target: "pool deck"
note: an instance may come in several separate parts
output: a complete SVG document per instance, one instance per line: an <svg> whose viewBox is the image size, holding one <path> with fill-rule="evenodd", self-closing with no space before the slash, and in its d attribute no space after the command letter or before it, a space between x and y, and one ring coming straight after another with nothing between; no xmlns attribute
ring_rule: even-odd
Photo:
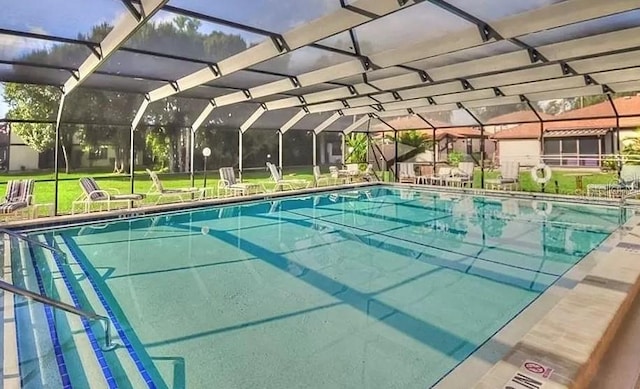
<svg viewBox="0 0 640 389"><path fill-rule="evenodd" d="M595 376L605 354L609 349L618 330L627 317L640 289L640 217L634 216L618 231L613 234L597 249L590 254L597 262L593 269L532 328L473 388L480 389L509 388L515 389L531 387L549 389L574 388L586 388Z"/></svg>
<svg viewBox="0 0 640 389"><path fill-rule="evenodd" d="M541 386L532 386L538 389L587 388L597 372L601 362L613 343L617 331L625 322L640 290L640 217L634 216L553 286L466 361L455 369L437 385L438 389L468 387L479 389L500 388L510 389L531 388L526 382L539 382ZM126 210L120 210L7 223L2 226L8 229L29 230L128 218L214 206L252 202L338 190L359 189L379 185L421 190L544 201L559 201L609 206L621 205L619 200L585 198L548 194L448 188L403 184L364 183L257 195L240 198L228 198L169 204ZM10 345L5 343L5 385L12 366ZM5 340L13 338L8 333L11 329L5 325ZM640 302L636 327L640 329ZM640 336L635 335L635 346L640 345ZM10 306L5 305L5 316L10 313ZM545 370L539 374L531 371ZM591 388L599 389L607 385Z"/></svg>

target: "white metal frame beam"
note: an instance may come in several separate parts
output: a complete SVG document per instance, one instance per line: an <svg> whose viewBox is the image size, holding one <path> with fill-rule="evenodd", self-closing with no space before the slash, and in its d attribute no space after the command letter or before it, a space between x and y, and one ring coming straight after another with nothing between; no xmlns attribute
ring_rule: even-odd
<svg viewBox="0 0 640 389"><path fill-rule="evenodd" d="M640 47L640 27L631 29L544 46L537 49L552 57L555 63L522 69L531 63L525 50L499 55L431 69L428 74L436 81L464 78L475 88L485 88L499 86L510 76L523 82L564 76L563 69L564 63L577 72L585 74L608 69L612 63L624 66L640 65L640 54L636 51L614 54L591 59L582 59L586 56L595 55ZM369 85L362 83L353 86L357 93L365 96L354 97L347 87L341 87L325 91L307 94L302 97L309 104L319 103L343 98L351 106L374 104L381 101L386 102L402 99L414 98L416 93L424 95L420 90L429 90L431 96L465 90L460 81L453 81L436 84L426 83L417 73L408 74L371 81ZM266 103L268 109L278 109L294 107L300 104L300 99L295 97L276 100ZM327 108L338 109L344 105L341 101L327 102ZM492 75L478 76L473 69L480 69L485 75L487 68L496 73ZM602 41L608 41L609 45L601 45ZM396 95L392 94L394 90L399 90ZM374 99L365 94L371 94Z"/></svg>
<svg viewBox="0 0 640 389"><path fill-rule="evenodd" d="M290 129L297 123L304 118L307 114L305 110L302 109L297 113L288 121L280 128L280 132L283 134L287 132Z"/></svg>
<svg viewBox="0 0 640 389"><path fill-rule="evenodd" d="M484 100L502 96L517 96L550 91L575 88L599 83L613 91L617 91L612 85L618 83L633 81L640 79L640 62L639 66L594 73L589 76L581 75L561 75L556 78L552 78L535 81L510 84L505 85L499 84L482 89L434 95L429 87L413 89L400 100L386 99L375 99L383 103L363 101L348 100L349 109L345 109L342 103L336 102L320 104L307 107L311 113L327 112L342 110L346 115L355 109L357 113L378 112L383 110L404 109L431 104L436 109L445 110L446 104L479 100ZM366 107L361 111L357 109L361 107Z"/></svg>
<svg viewBox="0 0 640 389"><path fill-rule="evenodd" d="M358 0L345 7L303 25L272 39L268 39L237 54L218 62L215 66L207 67L176 80L175 85L167 85L150 92L151 101L156 101L209 82L224 76L279 56L288 52L311 44L323 39L345 31L399 10L414 5L420 1L412 0L408 1L388 0ZM230 100L229 95L220 97L219 101ZM283 80L283 84L293 85L291 80Z"/></svg>
<svg viewBox="0 0 640 389"><path fill-rule="evenodd" d="M100 43L96 53L92 53L79 67L77 71L64 83L63 90L65 94L69 94L91 75L142 26L158 11L170 0L139 0L139 8L136 13L127 11Z"/></svg>
<svg viewBox="0 0 640 389"><path fill-rule="evenodd" d="M428 40L406 47L389 50L369 56L370 62L356 59L296 76L296 83L286 80L273 82L250 88L247 93L237 92L215 98L216 105L221 106L249 100L253 98L263 97L292 90L300 86L309 86L363 73L373 70L372 64L381 68L399 65L426 58L482 45L484 41L475 26L458 33L449 34L446 39ZM635 9L639 6L634 0L610 0L604 3L600 0L569 0L546 7L512 16L493 23L492 27L505 39L513 38L535 32L559 27ZM167 94L156 94L152 91L152 101L179 92L168 85L162 88ZM204 83L216 78L205 68ZM527 63L531 62L529 54L525 49L520 55L524 54ZM242 69L234 67L234 71ZM370 90L363 93L372 93ZM188 84L189 87L197 86ZM433 77L430 71L429 76Z"/></svg>
<svg viewBox="0 0 640 389"><path fill-rule="evenodd" d="M354 131L359 127L363 125L371 120L371 118L369 115L365 115L359 119L343 130L343 134L347 135Z"/></svg>
<svg viewBox="0 0 640 389"><path fill-rule="evenodd" d="M334 113L334 114L319 125L312 131L316 134L318 134L323 131L340 118L342 116L338 113Z"/></svg>
<svg viewBox="0 0 640 389"><path fill-rule="evenodd" d="M241 132L246 132L262 115L266 112L265 108L261 106L248 118L246 120L240 127Z"/></svg>

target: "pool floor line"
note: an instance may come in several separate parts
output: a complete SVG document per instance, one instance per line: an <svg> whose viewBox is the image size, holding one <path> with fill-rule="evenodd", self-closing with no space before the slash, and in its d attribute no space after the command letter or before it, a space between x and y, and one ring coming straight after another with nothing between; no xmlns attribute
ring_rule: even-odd
<svg viewBox="0 0 640 389"><path fill-rule="evenodd" d="M270 250L225 231L219 230L210 230L209 235L233 247L238 248L247 253L258 257L264 262L289 274L288 265L292 263L306 270L305 274L311 274L314 280L321 280L321 282L308 280L307 277L296 277L311 286L331 296L337 297L344 303L370 317L378 318L367 310L368 303L373 302L377 305L379 311L393 312L394 314L386 318L383 323L426 345L436 349L446 355L452 350L456 350L461 344L476 347L472 343L447 330L424 321L372 297L367 294L349 287L317 271L306 267L298 262L292 261ZM445 348L445 344L435 342L435 340L441 341L446 340L450 343L454 343L455 347ZM410 329L423 328L426 330L417 333ZM338 290L344 292L336 294L330 293L330 290ZM193 228L188 225L184 228ZM332 288L327 287L329 284Z"/></svg>
<svg viewBox="0 0 640 389"><path fill-rule="evenodd" d="M133 273L123 274L114 276L104 277L101 278L106 279L112 279L125 278L148 275L158 274L176 271L181 271L186 270L213 267L217 266L233 264L238 264L253 261L259 260L259 258L253 257L250 258L234 260L210 263L205 264L181 267L158 270L154 271ZM309 248L315 248L332 245L334 242L330 243L325 243L316 245ZM297 250L292 250L287 252L283 252L283 254L290 254L295 252ZM202 235L200 233L196 235Z"/></svg>
<svg viewBox="0 0 640 389"><path fill-rule="evenodd" d="M414 221L382 215L377 215L357 210L344 210L347 212L363 216L392 222L408 224L415 227L431 227L433 231L435 226L434 222L440 220L445 219L446 217L434 219L426 221ZM467 237L471 236L475 237L479 237L482 235L472 233L472 232L450 228L445 232ZM489 248L500 251L522 255L522 252L506 248L495 246L490 246ZM565 255L573 255L560 248L552 246L547 246L547 249L552 252ZM507 239L491 237L491 239L500 244L507 244L511 243ZM530 248L537 248L538 246L524 242L513 242L519 245L527 246ZM320 216L315 219L330 221L325 219L329 216ZM465 242L470 245L481 246L477 244L470 242ZM550 259L552 261L561 263L564 261ZM452 214L449 214L449 217L456 217ZM539 256L540 260L545 257ZM415 243L421 244L420 243L413 241Z"/></svg>
<svg viewBox="0 0 640 389"><path fill-rule="evenodd" d="M440 251L447 252L456 255L462 255L470 258L468 255L451 250L429 245L411 240L397 237L383 233L379 233L365 229L360 227L352 226L332 221L320 219L322 222L352 229L360 230L369 234L370 235L381 235L393 239L410 243ZM477 259L486 262L497 264L503 266L530 272L533 273L538 273L554 277L558 277L557 274L545 272L537 272L536 270L512 265L497 261L478 257ZM285 218L286 221L298 224L299 221L294 219ZM383 245L375 247L383 247L384 245L395 246L395 245L385 242L381 242ZM398 251L391 251L397 253L404 251L404 248L399 248L398 246ZM300 216L302 215L289 211L285 211ZM355 234L353 235L357 236L359 235ZM480 247L479 245L473 245ZM488 248L494 248L493 246ZM571 264L572 266L576 264Z"/></svg>
<svg viewBox="0 0 640 389"><path fill-rule="evenodd" d="M433 221L441 219L435 219L424 222L413 221L382 215L376 215L365 212L350 210L349 212L368 217L400 223L409 224L416 227L434 227ZM526 242L517 241L511 242L506 239L491 237L491 239L501 244L515 243L518 245L524 245L533 248L538 247ZM573 256L574 254L565 252L566 250L553 246L546 246L547 250L554 253ZM477 234L466 231L450 229L445 232L450 232L461 235L479 237L483 235L475 233ZM518 254L522 254L521 252L495 246L482 246L485 248ZM561 260L557 261L551 258L550 259L546 259L542 256L539 256L540 259L550 260L554 262L565 263ZM465 242L470 245L480 246L480 245L470 242ZM320 216L318 219L326 220L326 216ZM456 215L451 214L451 218ZM523 232L524 235L529 232ZM415 243L421 244L420 243L413 241Z"/></svg>

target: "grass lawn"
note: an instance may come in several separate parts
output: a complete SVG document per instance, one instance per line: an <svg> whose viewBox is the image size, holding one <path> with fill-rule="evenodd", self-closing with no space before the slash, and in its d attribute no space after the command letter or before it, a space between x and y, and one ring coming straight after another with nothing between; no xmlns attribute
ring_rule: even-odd
<svg viewBox="0 0 640 389"><path fill-rule="evenodd" d="M130 193L130 182L129 177L116 174L74 173L67 174L60 173L59 192L59 213L71 213L72 202L80 196L82 192L78 182L79 177L94 176L100 188L105 190L116 189L123 193ZM53 203L55 186L53 181L37 181L34 189L35 203L40 204ZM0 176L0 193L5 193L7 180L31 178L38 180L53 180L54 175L50 172L38 173L26 173L4 174ZM167 174L160 176L165 188L187 188L192 187L189 174ZM248 171L243 173L243 181L264 183L267 189L272 189L274 185L266 169L258 171ZM135 173L135 193L147 194L152 184L148 173L140 171ZM285 169L283 178L292 178L312 180L313 176L310 169L295 170ZM217 188L219 177L218 170L207 173L207 187ZM204 183L203 174L198 172L193 186L202 188Z"/></svg>
<svg viewBox="0 0 640 389"><path fill-rule="evenodd" d="M77 179L86 176L94 176L102 189L116 189L123 193L130 193L130 182L128 177L115 174L102 174L93 172L91 173L80 173L60 174L59 191L59 213L70 213L72 202L82 194ZM17 173L2 175L0 179L0 192L4 193L6 186L6 181L14 179L33 178L41 182L36 182L34 191L36 204L54 203L54 182L45 180L53 180L53 172L29 173ZM566 175L576 171L566 171L554 170L551 182L545 187L545 192L552 193L556 191L554 181L558 182L559 194L576 194L576 184L575 177ZM187 188L192 186L188 174L168 174L160 176L166 188ZM246 171L243 175L243 181L263 183L267 189L273 188L273 182L270 181L269 174L266 170ZM593 172L586 175L583 180L584 188L591 183L610 183L616 180L616 173L605 173ZM143 171L135 173L135 193L147 193L151 186L150 177ZM520 177L522 191L539 192L542 188L531 179L530 171L522 171ZM285 178L294 178L313 180L313 176L310 168L302 168L300 169L285 169ZM219 175L217 171L210 171L207 176L207 187L217 187ZM194 186L199 188L203 188L203 173L197 173ZM479 188L481 179L480 171L476 170L474 178L474 187ZM487 171L484 178L493 178L498 176L499 171Z"/></svg>
<svg viewBox="0 0 640 389"><path fill-rule="evenodd" d="M576 194L576 177L570 175L578 173L574 170L553 170L551 180L545 186L545 193L556 193L556 187L555 183L557 180L558 186L558 193L563 194ZM583 183L583 190L586 195L586 189L588 184L608 184L617 180L617 174L614 172L608 172L606 173L594 171L595 172L584 172ZM534 182L529 171L520 171L521 190L528 192L541 192L541 186ZM474 187L480 188L481 178L480 170L476 170L474 177ZM485 172L485 178L494 178L500 175L498 171Z"/></svg>

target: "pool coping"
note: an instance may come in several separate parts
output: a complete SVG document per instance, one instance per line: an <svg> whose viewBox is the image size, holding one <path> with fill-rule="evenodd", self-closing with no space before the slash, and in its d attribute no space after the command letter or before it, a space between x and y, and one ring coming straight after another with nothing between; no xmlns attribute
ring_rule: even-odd
<svg viewBox="0 0 640 389"><path fill-rule="evenodd" d="M499 198L509 198L527 200L550 201L589 205L610 206L620 206L624 204L618 199L600 198L544 193L450 187L389 182L363 182L332 186L315 187L296 190L264 193L247 196L235 197L229 197L145 206L137 208L95 212L84 214L64 215L26 220L19 220L0 223L0 227L10 230L28 231L58 227L64 227L125 219L164 213L218 206L241 204L306 195L352 189L383 187L400 188L442 193L452 193L481 196L489 196ZM640 206L640 200L628 200L628 206Z"/></svg>
<svg viewBox="0 0 640 389"><path fill-rule="evenodd" d="M634 216L583 259L595 261L594 267L541 318L532 327L472 388L479 389L534 387L547 389L586 388L594 376L603 357L640 290L640 216Z"/></svg>
<svg viewBox="0 0 640 389"><path fill-rule="evenodd" d="M66 227L85 224L118 220L165 213L227 205L235 205L305 195L343 190L381 186L383 183L373 182L365 182L334 186L318 187L295 190L256 194L247 196L229 197L171 203L145 206L137 208L95 212L71 215L64 215L26 220L18 220L1 223L0 227L10 230L28 231L58 227Z"/></svg>

